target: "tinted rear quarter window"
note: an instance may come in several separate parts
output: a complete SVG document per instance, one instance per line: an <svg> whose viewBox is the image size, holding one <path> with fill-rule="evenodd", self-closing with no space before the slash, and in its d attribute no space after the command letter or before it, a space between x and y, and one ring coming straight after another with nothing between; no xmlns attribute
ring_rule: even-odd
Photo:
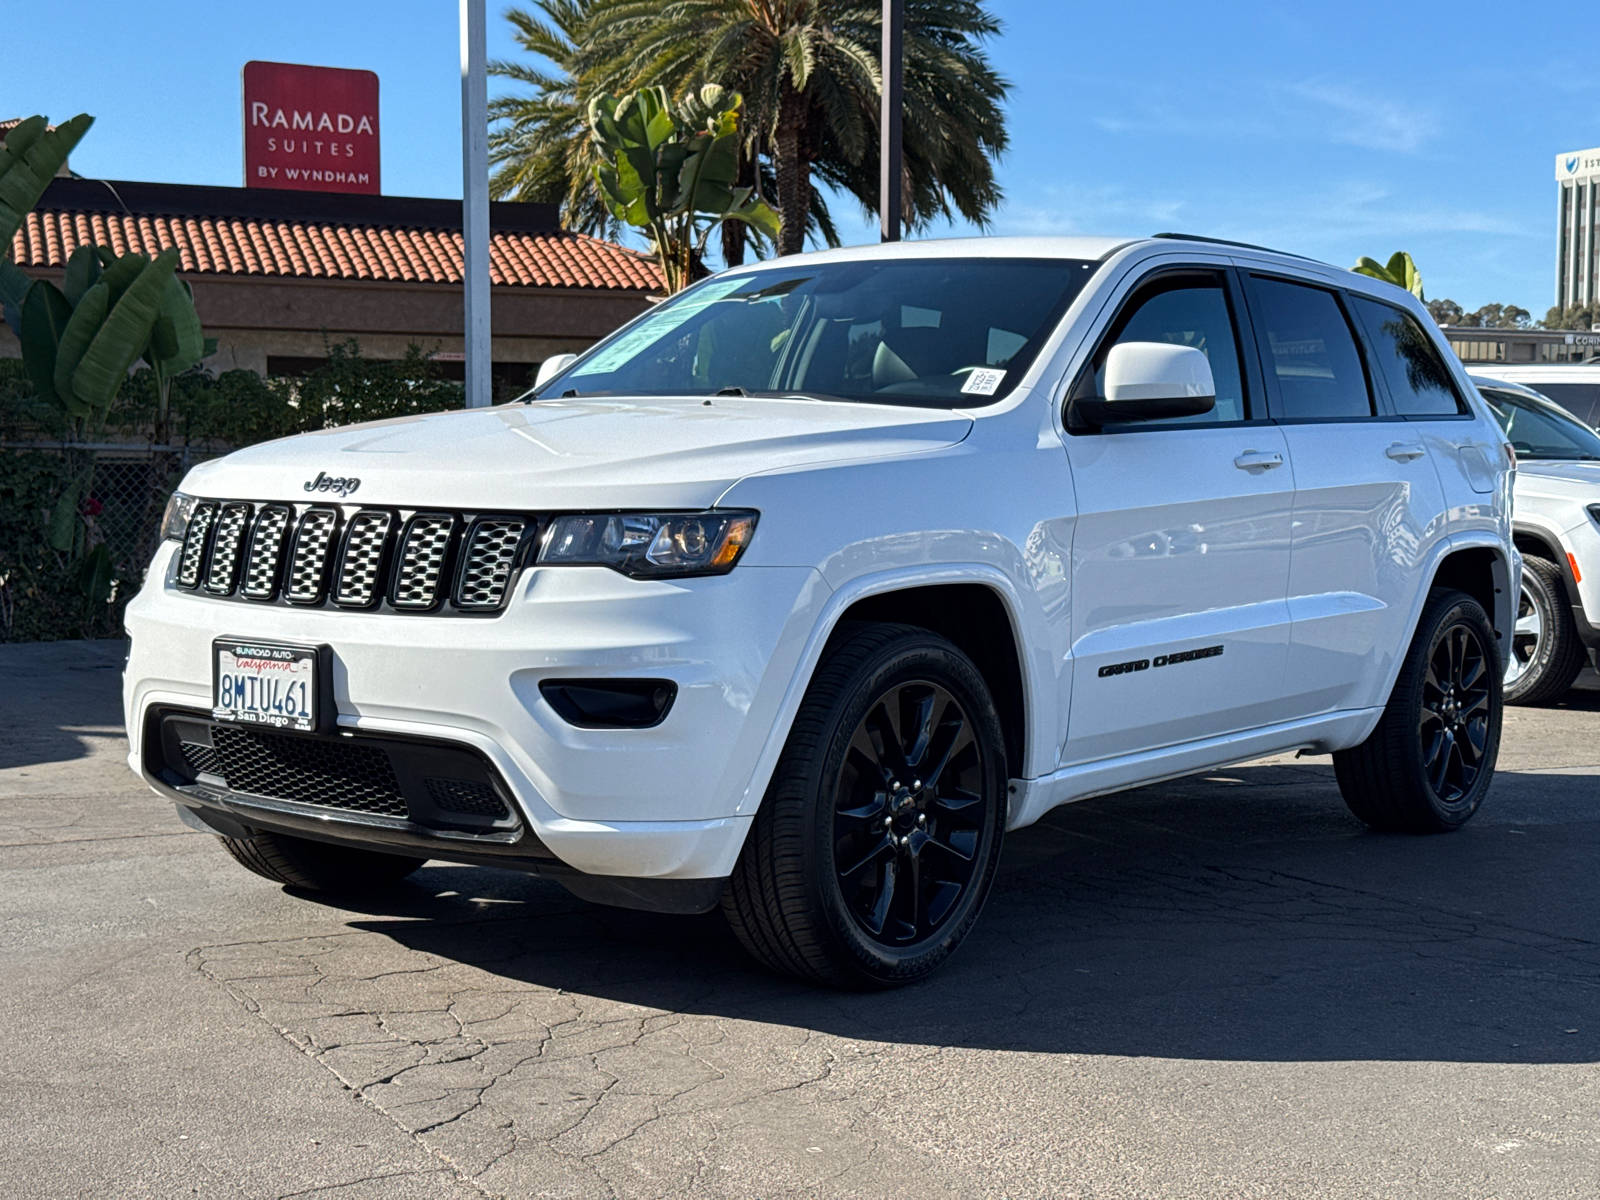
<svg viewBox="0 0 1600 1200"><path fill-rule="evenodd" d="M1457 415L1468 411L1457 393L1450 373L1434 342L1412 316L1391 305L1359 296L1351 296L1352 305L1362 321L1377 369L1382 373L1396 412L1406 416L1434 416Z"/></svg>
<svg viewBox="0 0 1600 1200"><path fill-rule="evenodd" d="M1353 419L1371 416L1374 412L1368 382L1352 332L1336 295L1321 288L1254 276L1252 311L1264 367L1277 388L1277 419Z"/></svg>

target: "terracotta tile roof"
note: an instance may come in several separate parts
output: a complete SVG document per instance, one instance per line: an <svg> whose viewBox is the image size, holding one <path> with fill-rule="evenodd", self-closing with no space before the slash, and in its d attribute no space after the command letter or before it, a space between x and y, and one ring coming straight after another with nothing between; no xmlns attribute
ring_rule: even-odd
<svg viewBox="0 0 1600 1200"><path fill-rule="evenodd" d="M330 215L340 197L275 193L265 202L284 209L324 210L319 216L273 215L262 211L263 197L246 189L192 188L181 192L213 194L244 193L236 204L215 204L211 214L180 211L195 208L192 195L179 195L163 206L160 194L146 196L134 209L169 208L170 212L114 211L113 206L139 185L117 184L83 203L85 181L71 180L71 189L49 191L15 236L13 259L22 267L62 268L75 248L84 244L106 245L119 254L132 250L152 255L173 246L180 250L180 270L186 273L444 283L462 282L462 239L459 229L459 203L364 197L351 215L381 219L341 221ZM602 240L556 228L495 228L491 235L490 272L494 285L658 291L662 286L659 271L649 257ZM456 227L421 227L427 217L454 212ZM215 210L230 207L256 211L243 216ZM544 206L495 205L497 211ZM180 192L176 187L162 187L160 193ZM393 212L395 223L380 220ZM503 223L517 224L514 214Z"/></svg>

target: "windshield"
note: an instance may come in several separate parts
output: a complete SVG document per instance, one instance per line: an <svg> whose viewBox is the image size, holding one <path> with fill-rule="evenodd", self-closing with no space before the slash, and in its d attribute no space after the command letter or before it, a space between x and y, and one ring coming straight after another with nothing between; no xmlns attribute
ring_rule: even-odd
<svg viewBox="0 0 1600 1200"><path fill-rule="evenodd" d="M1485 387L1480 391L1519 456L1526 459L1600 460L1600 436L1552 403L1507 390Z"/></svg>
<svg viewBox="0 0 1600 1200"><path fill-rule="evenodd" d="M1069 305L1099 264L1085 261L963 258L799 264L707 280L673 298L598 346L534 393L532 399L617 395L793 394L918 407L963 408L993 403L1013 390Z"/></svg>

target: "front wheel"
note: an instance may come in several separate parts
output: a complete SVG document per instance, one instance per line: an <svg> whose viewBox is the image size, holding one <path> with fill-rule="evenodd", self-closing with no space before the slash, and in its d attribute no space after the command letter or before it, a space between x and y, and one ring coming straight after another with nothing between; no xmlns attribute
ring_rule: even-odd
<svg viewBox="0 0 1600 1200"><path fill-rule="evenodd" d="M914 982L941 966L973 928L996 873L1005 823L1007 772L999 716L980 672L954 644L928 631L903 625L861 624L842 629L815 674L723 900L724 912L737 937L756 958L776 970L835 987L882 988Z"/></svg>
<svg viewBox="0 0 1600 1200"><path fill-rule="evenodd" d="M1502 715L1502 668L1492 625L1480 604L1464 592L1440 588L1431 592L1386 708L1376 728L1361 745L1333 754L1336 778L1349 809L1361 820L1375 829L1414 833L1445 832L1461 827L1475 814L1491 783L1498 752Z"/></svg>
<svg viewBox="0 0 1600 1200"><path fill-rule="evenodd" d="M426 859L333 845L309 839L258 830L243 838L218 837L229 854L243 867L271 881L303 890L336 893L360 893L388 887L414 872Z"/></svg>

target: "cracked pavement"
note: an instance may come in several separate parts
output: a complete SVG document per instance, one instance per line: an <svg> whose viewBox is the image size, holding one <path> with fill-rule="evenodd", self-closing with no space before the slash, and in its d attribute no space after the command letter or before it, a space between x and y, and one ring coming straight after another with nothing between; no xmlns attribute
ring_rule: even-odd
<svg viewBox="0 0 1600 1200"><path fill-rule="evenodd" d="M293 895L245 872L127 773L117 702L119 645L0 647L0 1016L12 1037L0 1067L0 1174L7 1196L487 1197L1591 1197L1600 1187L1600 744L1600 681L1591 676L1559 708L1509 711L1497 787L1464 832L1430 839L1371 835L1344 812L1326 758L1276 758L1065 808L1009 838L999 883L972 941L932 981L884 996L825 993L762 973L744 958L719 919L653 916L588 906L541 878L432 862L398 889L354 903Z"/></svg>

